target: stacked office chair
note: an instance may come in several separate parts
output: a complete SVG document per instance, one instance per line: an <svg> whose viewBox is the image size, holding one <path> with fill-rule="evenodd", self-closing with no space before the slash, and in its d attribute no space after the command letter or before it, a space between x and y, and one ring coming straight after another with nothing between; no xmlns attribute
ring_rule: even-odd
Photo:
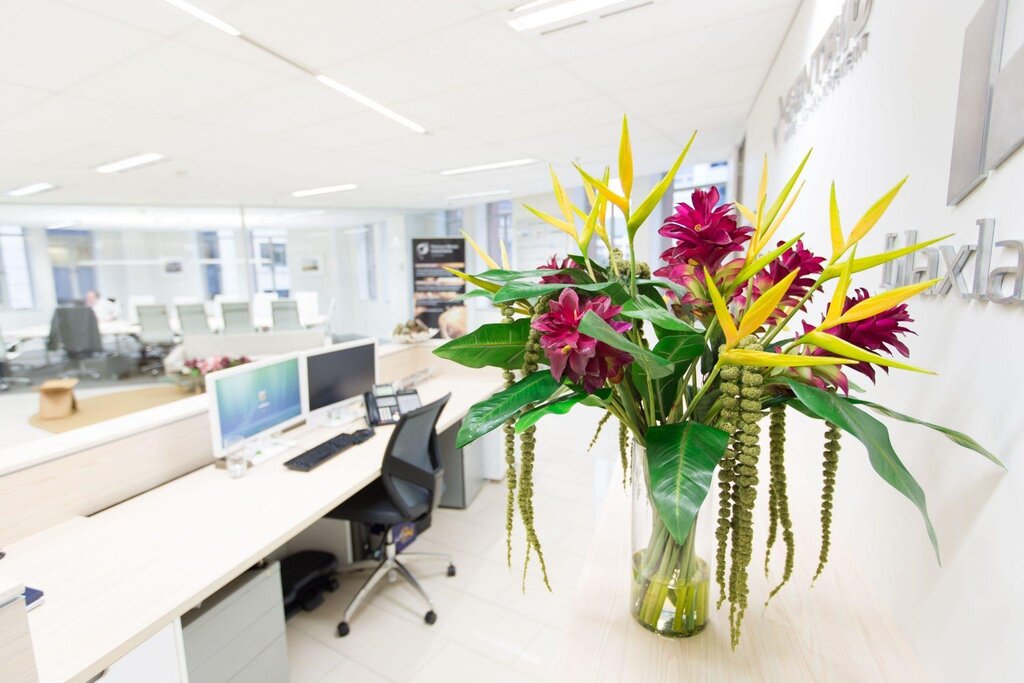
<svg viewBox="0 0 1024 683"><path fill-rule="evenodd" d="M286 331L299 330L303 329L300 319L297 301L290 299L275 300L271 302L272 306L273 327L274 331Z"/></svg>
<svg viewBox="0 0 1024 683"><path fill-rule="evenodd" d="M137 307L145 305L152 305L156 303L156 298L151 295L132 295L128 297L128 320L133 323L138 323L138 316Z"/></svg>
<svg viewBox="0 0 1024 683"><path fill-rule="evenodd" d="M252 323L254 327L262 329L271 327L273 323L272 303L278 300L279 296L277 292L255 292L251 298L251 307Z"/></svg>
<svg viewBox="0 0 1024 683"><path fill-rule="evenodd" d="M176 342L174 333L170 325L166 306L159 304L137 306L137 311L140 328L139 341L142 347L142 356L140 360L140 371L155 374L161 374L163 367L163 359Z"/></svg>
<svg viewBox="0 0 1024 683"><path fill-rule="evenodd" d="M354 563L344 571L374 570L349 604L336 630L339 637L348 635L350 619L378 582L393 571L410 583L426 601L428 608L424 618L427 624L433 624L436 620L433 604L429 596L402 562L417 559L441 559L448 562L448 576L454 576L456 571L451 556L439 553L397 552L392 532L393 526L404 523L415 523L420 531L428 527L432 510L438 505L441 497L443 472L435 427L441 413L450 398L450 394L437 401L405 414L392 432L381 467L381 476L347 501L328 513L327 517L384 526L385 531L379 559Z"/></svg>
<svg viewBox="0 0 1024 683"><path fill-rule="evenodd" d="M0 333L0 391L7 391L12 384L30 384L30 380L25 378L9 376L6 376L5 372L10 372L10 363L18 358L21 355L15 351L16 345L8 346Z"/></svg>
<svg viewBox="0 0 1024 683"><path fill-rule="evenodd" d="M221 303L222 314L224 325L224 332L229 334L236 333L249 333L253 332L253 326L250 314L249 302L225 302Z"/></svg>
<svg viewBox="0 0 1024 683"><path fill-rule="evenodd" d="M319 306L319 295L317 291L294 291L290 296L296 301L300 320L304 326L310 325L313 320L317 319L320 313Z"/></svg>
<svg viewBox="0 0 1024 683"><path fill-rule="evenodd" d="M176 306L181 334L187 336L209 335L213 332L210 327L205 308L202 303L194 303L190 304L180 304Z"/></svg>
<svg viewBox="0 0 1024 683"><path fill-rule="evenodd" d="M70 365L70 369L63 371L61 377L88 377L99 380L101 374L84 366L85 360L106 356L99 330L97 319L92 309L84 306L58 307L54 314L54 322L51 333L51 339L55 328L59 348L65 353L65 364Z"/></svg>

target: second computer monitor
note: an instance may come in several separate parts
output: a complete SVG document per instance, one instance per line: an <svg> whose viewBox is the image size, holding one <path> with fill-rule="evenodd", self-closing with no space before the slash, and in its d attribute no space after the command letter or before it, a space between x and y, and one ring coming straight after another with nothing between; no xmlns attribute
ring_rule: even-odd
<svg viewBox="0 0 1024 683"><path fill-rule="evenodd" d="M331 414L371 390L376 382L376 339L361 339L303 353L303 368L306 408L309 422L321 423L337 420Z"/></svg>

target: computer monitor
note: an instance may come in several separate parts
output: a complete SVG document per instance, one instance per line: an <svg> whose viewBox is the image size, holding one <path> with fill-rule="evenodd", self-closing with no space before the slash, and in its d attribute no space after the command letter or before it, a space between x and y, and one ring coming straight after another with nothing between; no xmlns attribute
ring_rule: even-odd
<svg viewBox="0 0 1024 683"><path fill-rule="evenodd" d="M303 419L303 407L299 357L295 354L242 365L206 375L206 387L210 402L210 414L214 453L219 458L246 440L265 438L300 423Z"/></svg>
<svg viewBox="0 0 1024 683"><path fill-rule="evenodd" d="M361 410L362 404L356 401L373 388L376 381L376 340L370 337L303 352L302 370L304 391L303 399L308 422L312 424L339 424L343 421L351 421L354 416L348 418L346 407L356 403Z"/></svg>

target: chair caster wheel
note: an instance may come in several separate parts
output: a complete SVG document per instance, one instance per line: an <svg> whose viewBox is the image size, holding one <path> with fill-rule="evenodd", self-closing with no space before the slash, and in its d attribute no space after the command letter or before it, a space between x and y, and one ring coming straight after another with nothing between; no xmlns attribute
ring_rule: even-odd
<svg viewBox="0 0 1024 683"><path fill-rule="evenodd" d="M338 624L337 631L337 637L344 637L348 635L350 631L350 628L347 622L342 622Z"/></svg>
<svg viewBox="0 0 1024 683"><path fill-rule="evenodd" d="M327 591L333 592L337 590L339 586L338 578L332 576L327 582Z"/></svg>
<svg viewBox="0 0 1024 683"><path fill-rule="evenodd" d="M426 623L429 625L433 625L436 621L437 617L436 613L432 610L427 612L424 618Z"/></svg>
<svg viewBox="0 0 1024 683"><path fill-rule="evenodd" d="M456 567L452 564L450 564L447 569L447 575L448 577L452 577L456 576Z"/></svg>

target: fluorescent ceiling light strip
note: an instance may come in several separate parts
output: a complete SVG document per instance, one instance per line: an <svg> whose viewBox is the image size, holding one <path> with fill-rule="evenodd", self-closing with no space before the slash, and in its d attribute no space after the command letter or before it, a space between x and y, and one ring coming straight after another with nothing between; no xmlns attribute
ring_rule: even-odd
<svg viewBox="0 0 1024 683"><path fill-rule="evenodd" d="M441 171L440 174L445 176L493 170L526 165L536 163L536 160L531 158L520 159L460 168L450 169Z"/></svg>
<svg viewBox="0 0 1024 683"><path fill-rule="evenodd" d="M165 2L226 33L232 36L237 37L241 36L241 32L233 26L197 7L183 0L164 0Z"/></svg>
<svg viewBox="0 0 1024 683"><path fill-rule="evenodd" d="M357 189L358 185L354 184L345 184L341 185L316 188L296 191L292 193L292 197L305 197L332 193L352 190Z"/></svg>
<svg viewBox="0 0 1024 683"><path fill-rule="evenodd" d="M542 9L509 21L508 24L517 31L523 31L541 27L578 16L613 5L622 3L626 0L570 0L560 4Z"/></svg>
<svg viewBox="0 0 1024 683"><path fill-rule="evenodd" d="M534 0L512 8L511 11L516 13L526 11L540 6L549 4L556 0Z"/></svg>
<svg viewBox="0 0 1024 683"><path fill-rule="evenodd" d="M490 191L486 191L458 194L445 197L446 200L456 200L477 198L501 195L510 194L510 190L494 190Z"/></svg>
<svg viewBox="0 0 1024 683"><path fill-rule="evenodd" d="M136 168L163 160L165 156L153 152L149 152L98 166L95 170L100 173L106 174L119 172Z"/></svg>
<svg viewBox="0 0 1024 683"><path fill-rule="evenodd" d="M48 191L56 188L56 186L50 183L44 182L40 182L9 190L5 194L10 197L21 197Z"/></svg>
<svg viewBox="0 0 1024 683"><path fill-rule="evenodd" d="M328 76L320 74L315 78L323 84L339 92L373 110L420 134L426 133L426 129L421 125L369 98Z"/></svg>

